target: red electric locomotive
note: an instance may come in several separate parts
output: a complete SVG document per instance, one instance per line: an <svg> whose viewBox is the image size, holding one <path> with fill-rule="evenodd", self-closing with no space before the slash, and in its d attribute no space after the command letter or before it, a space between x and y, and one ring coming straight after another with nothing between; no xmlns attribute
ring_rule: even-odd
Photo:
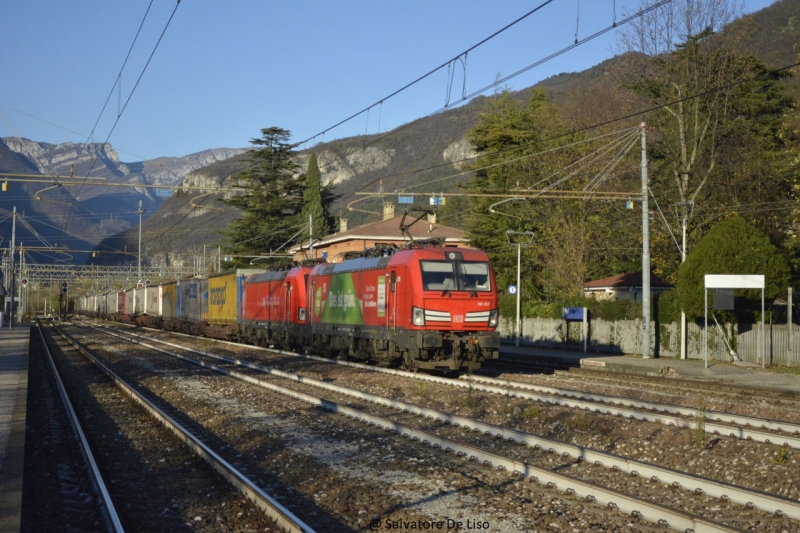
<svg viewBox="0 0 800 533"><path fill-rule="evenodd" d="M306 323L306 287L311 268L307 266L299 266L285 271L273 271L249 276L244 282L241 306L241 330L244 337L255 344L264 345L275 345L288 348L298 348L303 345Z"/></svg>
<svg viewBox="0 0 800 533"><path fill-rule="evenodd" d="M498 298L494 273L487 256L483 251L438 247L399 250L386 257L362 257L335 264L322 264L314 267L308 281L308 313L310 322L306 335L306 341L313 351L335 356L344 355L373 360L381 364L401 363L405 368L448 369L479 368L482 360L497 357L500 341L499 335L495 330L498 323Z"/></svg>

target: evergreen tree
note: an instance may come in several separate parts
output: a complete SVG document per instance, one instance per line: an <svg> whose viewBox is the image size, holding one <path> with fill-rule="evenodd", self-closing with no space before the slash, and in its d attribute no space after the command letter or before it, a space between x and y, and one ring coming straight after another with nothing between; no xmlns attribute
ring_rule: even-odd
<svg viewBox="0 0 800 533"><path fill-rule="evenodd" d="M321 179L316 154L312 152L309 160L305 178L305 187L303 195L303 202L302 221L307 225L311 215L313 222L313 236L314 240L318 240L331 232L329 221L328 207L332 197L321 185ZM309 237L309 232L305 230L304 235L305 239Z"/></svg>
<svg viewBox="0 0 800 533"><path fill-rule="evenodd" d="M763 274L765 278L765 298L771 300L784 292L789 281L789 267L785 257L770 240L768 236L752 226L739 216L732 216L714 226L693 249L678 271L678 293L679 303L689 317L701 317L704 313L704 298L703 291L705 274ZM743 293L749 298L760 301L760 290L748 290Z"/></svg>
<svg viewBox="0 0 800 533"><path fill-rule="evenodd" d="M235 176L239 186L248 190L244 193L222 201L226 204L238 209L243 215L231 223L228 229L222 232L228 239L227 252L235 256L257 256L271 252L276 256L268 261L258 261L257 266L268 266L286 262L287 258L278 254L285 254L292 241L296 241L302 233L301 213L303 206L304 181L296 177L298 168L294 160L296 145L289 143L290 131L276 127L262 129L262 138L251 140L249 167ZM234 266L250 266L251 257L234 257Z"/></svg>

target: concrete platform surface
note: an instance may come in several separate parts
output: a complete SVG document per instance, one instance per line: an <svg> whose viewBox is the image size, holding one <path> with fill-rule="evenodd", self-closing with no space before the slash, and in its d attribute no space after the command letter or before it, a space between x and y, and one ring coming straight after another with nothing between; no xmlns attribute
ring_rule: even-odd
<svg viewBox="0 0 800 533"><path fill-rule="evenodd" d="M21 513L27 395L29 342L30 328L24 325L12 328L4 327L0 328L0 531L19 531Z"/></svg>
<svg viewBox="0 0 800 533"><path fill-rule="evenodd" d="M707 370L702 360L691 359L685 360L663 357L646 359L633 355L612 355L600 356L575 350L539 348L540 347L502 345L500 349L501 358L506 357L518 359L550 360L571 366L601 371L605 370L640 375L659 376L689 379L714 380L750 387L755 387L800 393L800 374L780 373L773 370L762 370L760 366L747 363L729 363L717 361L710 361Z"/></svg>

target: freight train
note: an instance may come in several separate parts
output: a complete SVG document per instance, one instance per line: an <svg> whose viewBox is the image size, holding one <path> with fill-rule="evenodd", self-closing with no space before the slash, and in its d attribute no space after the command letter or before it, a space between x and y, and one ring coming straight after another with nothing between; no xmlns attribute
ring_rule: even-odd
<svg viewBox="0 0 800 533"><path fill-rule="evenodd" d="M496 328L499 320L498 295L493 268L486 254L477 250L435 246L390 250L376 250L336 263L321 263L274 271L240 269L202 277L189 278L165 284L78 298L75 311L81 314L188 333L326 355L330 357L363 359L387 366L394 365L409 369L478 369L484 359L497 358L500 342Z"/></svg>

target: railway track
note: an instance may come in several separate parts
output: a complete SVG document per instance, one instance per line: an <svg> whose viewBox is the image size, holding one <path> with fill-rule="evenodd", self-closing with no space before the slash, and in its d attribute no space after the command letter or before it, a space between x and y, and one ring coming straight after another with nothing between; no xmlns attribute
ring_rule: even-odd
<svg viewBox="0 0 800 533"><path fill-rule="evenodd" d="M79 397L83 419L91 421L93 435L88 439L103 458L101 467L110 482L110 495L123 505L122 522L135 530L185 530L200 529L227 523L232 529L255 526L266 530L303 532L314 531L276 501L203 442L204 435L197 436L171 413L168 406L155 404L128 384L77 341L56 328L66 342L82 355L65 353L60 365L71 377L69 388ZM105 378L98 379L98 369Z"/></svg>
<svg viewBox="0 0 800 533"><path fill-rule="evenodd" d="M415 379L539 402L552 405L597 412L626 418L703 431L713 436L725 436L800 449L800 424L677 405L660 402L635 400L626 397L597 394L557 387L550 387L506 380L500 380L479 376L472 376L467 380L454 380L426 374L411 374L402 371L291 353L278 351L283 354L399 376L410 376ZM227 341L213 341L221 344Z"/></svg>
<svg viewBox="0 0 800 533"><path fill-rule="evenodd" d="M500 359L488 361L484 366L488 370L530 372L552 371L558 378L571 381L581 382L623 384L626 386L639 385L650 390L656 389L668 391L689 391L693 393L702 392L715 395L722 395L734 398L760 401L775 402L780 405L800 407L800 394L794 392L727 384L720 382L710 383L698 380L661 376L645 376L631 373L597 370L582 368L557 361L552 363L543 360L525 361L518 359Z"/></svg>
<svg viewBox="0 0 800 533"><path fill-rule="evenodd" d="M388 399L319 381L270 369L264 367L169 343L174 347L192 351L196 355L217 359L229 366L236 364L295 383L307 388L321 388L341 396L356 397L364 402L359 412L348 412L349 416L365 419L374 424L394 429L449 449L462 452L476 458L523 472L558 487L568 486L567 490L576 492L589 490L579 484L575 477L554 479L531 465L530 458L521 453L522 460L499 457L484 450L497 447L471 435L463 435L465 428L475 429L480 433L526 443L534 448L558 457L556 468L568 468L590 484L613 485L627 485L628 492L641 491L658 500L658 485L682 489L695 497L684 495L683 499L696 500L700 508L717 509L721 513L751 515L756 507L767 514L758 519L761 524L768 523L771 515L781 522L785 517L800 518L800 507L797 502L674 471L638 461L633 461L599 451L557 442L475 420ZM412 427L398 427L396 419L370 418L363 413L374 409L370 404L379 404L385 407L437 420L440 426L434 430L439 435L446 433L461 433L473 448L460 447L452 440L436 440L431 433ZM263 377L256 378L214 364L191 359L191 363L214 368L227 374L270 388L277 385L265 385ZM348 411L343 405L348 399L336 403L316 397L309 401L308 394L292 386L293 392L283 392L287 394L303 395L306 401L316 402L338 412ZM610 477L624 475L649 480L645 491L638 482L626 483L609 478L609 472L614 472ZM144 342L140 337L131 341L151 349L189 360L188 358ZM746 524L749 518L740 518L734 524ZM521 455L509 445L509 455ZM543 461L539 456L539 462L553 462L552 457ZM131 339L130 332L120 337ZM648 511L648 517L653 518L652 511ZM742 508L735 511L736 503ZM451 430L447 426L461 428Z"/></svg>
<svg viewBox="0 0 800 533"><path fill-rule="evenodd" d="M28 409L28 434L26 450L26 476L50 482L25 485L22 529L26 531L44 531L64 527L69 531L123 532L122 526L79 419L73 407L43 336L40 327L34 325L31 329L30 360L30 378L31 399Z"/></svg>

